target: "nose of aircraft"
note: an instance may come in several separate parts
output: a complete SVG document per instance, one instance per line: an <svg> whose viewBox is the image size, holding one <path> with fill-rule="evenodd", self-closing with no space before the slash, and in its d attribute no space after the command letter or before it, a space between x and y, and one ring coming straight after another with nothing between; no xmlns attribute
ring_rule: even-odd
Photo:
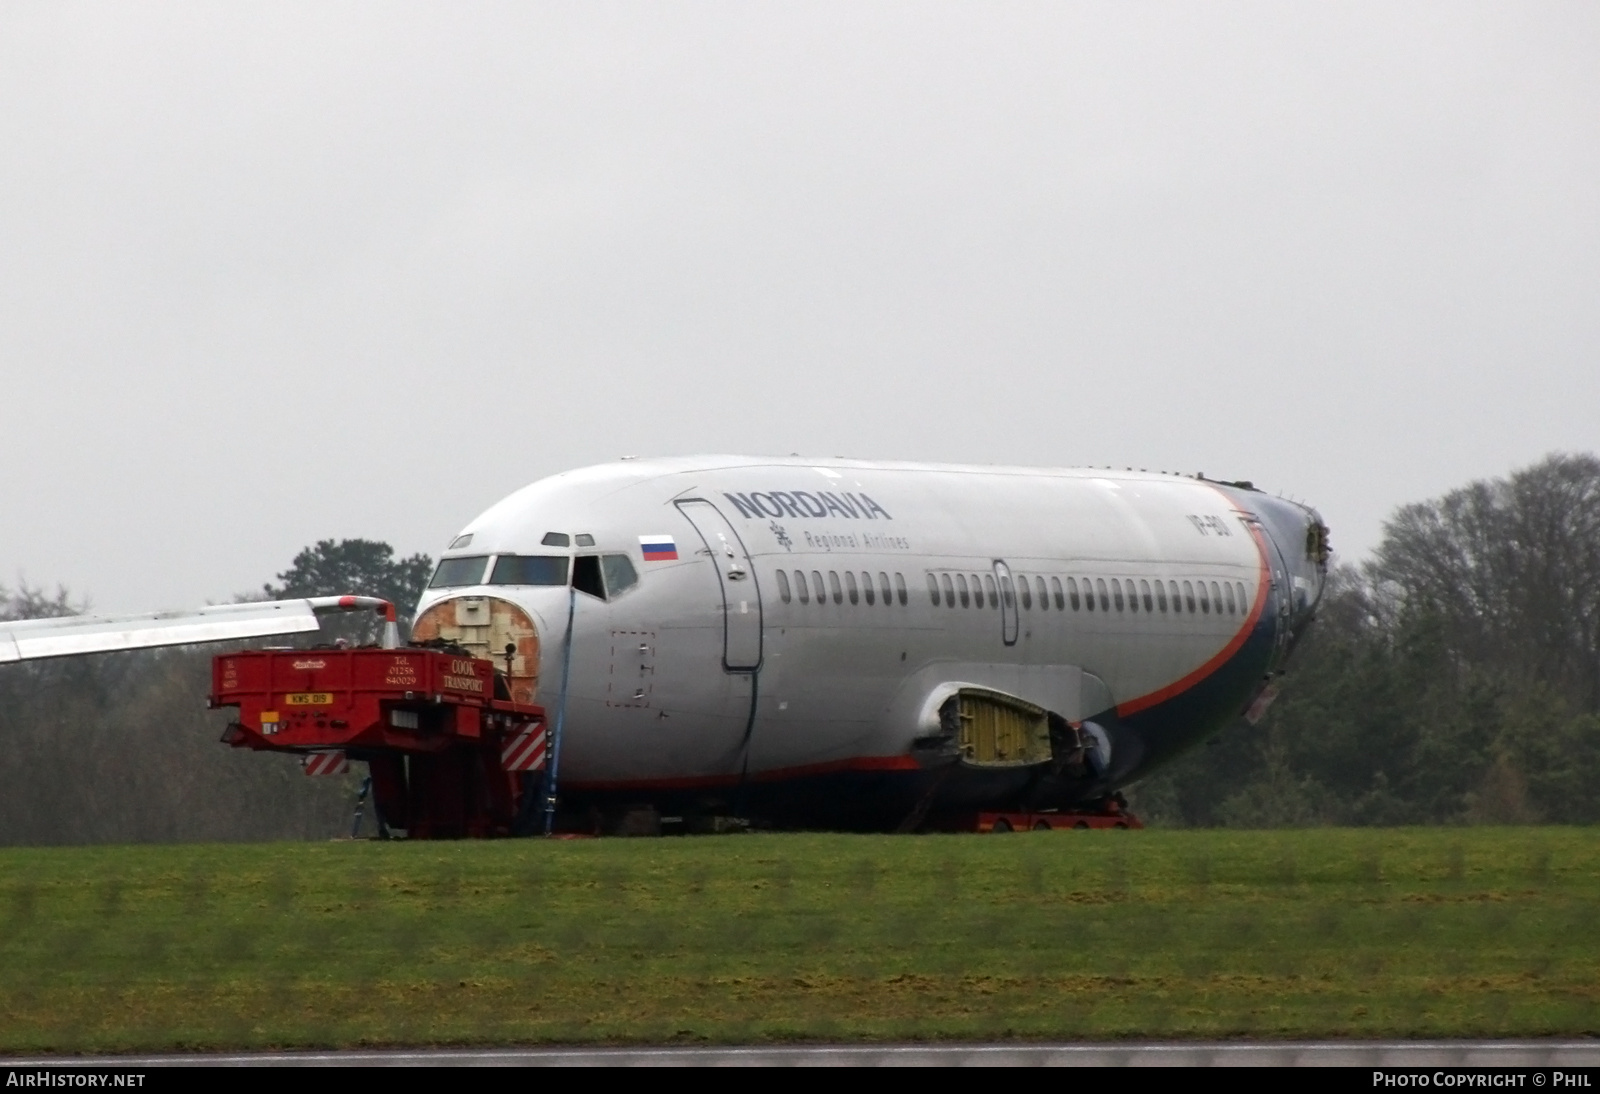
<svg viewBox="0 0 1600 1094"><path fill-rule="evenodd" d="M474 656L492 660L506 677L511 699L530 704L537 700L539 680L539 632L530 613L511 601L497 597L478 595L463 595L437 601L420 613L412 627L412 641L422 643L437 642L465 649Z"/></svg>

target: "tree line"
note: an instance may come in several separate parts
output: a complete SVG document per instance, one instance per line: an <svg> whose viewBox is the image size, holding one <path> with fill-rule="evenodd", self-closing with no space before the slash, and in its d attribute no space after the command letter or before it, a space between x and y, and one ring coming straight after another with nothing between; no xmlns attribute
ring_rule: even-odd
<svg viewBox="0 0 1600 1094"><path fill-rule="evenodd" d="M1152 825L1272 827L1335 824L1592 823L1600 819L1600 460L1591 455L1554 455L1504 478L1482 481L1394 512L1371 559L1334 568L1315 626L1297 651L1280 697L1259 725L1236 724L1132 789L1133 804ZM293 757L238 752L217 743L227 716L203 709L213 649L199 646L0 666L0 844L326 838L347 831L356 778L305 778ZM398 559L388 545L365 540L323 541L303 551L260 594L274 599L354 592L414 605L433 565L425 554ZM0 618L33 618L82 610L69 592L0 587ZM338 625L360 629L371 624L358 615Z"/></svg>

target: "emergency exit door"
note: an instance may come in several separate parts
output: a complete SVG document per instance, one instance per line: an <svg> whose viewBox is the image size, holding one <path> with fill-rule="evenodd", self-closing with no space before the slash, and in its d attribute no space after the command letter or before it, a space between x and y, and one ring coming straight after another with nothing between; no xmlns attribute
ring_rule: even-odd
<svg viewBox="0 0 1600 1094"><path fill-rule="evenodd" d="M677 501L677 506L694 527L709 554L716 573L722 600L724 628L723 664L727 671L748 672L758 669L762 656L762 616L759 590L752 561L744 545L730 523L714 505L704 500Z"/></svg>

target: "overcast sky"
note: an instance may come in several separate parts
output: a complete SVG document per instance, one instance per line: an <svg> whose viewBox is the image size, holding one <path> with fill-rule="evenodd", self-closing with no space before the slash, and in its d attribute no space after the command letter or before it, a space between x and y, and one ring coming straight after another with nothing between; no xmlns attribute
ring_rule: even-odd
<svg viewBox="0 0 1600 1094"><path fill-rule="evenodd" d="M837 3L80 4L7 0L0 21L0 583L62 583L106 611L188 606L258 588L317 538L366 536L434 555L472 515L528 481L620 455L725 451L1051 465L1110 464L1245 478L1320 507L1345 558L1370 550L1392 508L1563 450L1600 450L1600 4L1563 4Z"/></svg>

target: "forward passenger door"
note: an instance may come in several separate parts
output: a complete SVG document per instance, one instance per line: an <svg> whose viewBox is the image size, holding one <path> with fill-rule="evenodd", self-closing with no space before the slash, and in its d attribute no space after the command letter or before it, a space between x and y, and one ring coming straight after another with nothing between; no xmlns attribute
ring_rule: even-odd
<svg viewBox="0 0 1600 1094"><path fill-rule="evenodd" d="M695 499L676 502L677 506L699 535L712 560L723 602L724 639L723 666L729 672L752 672L759 668L762 658L762 607L754 566L747 550L730 523L711 502Z"/></svg>

